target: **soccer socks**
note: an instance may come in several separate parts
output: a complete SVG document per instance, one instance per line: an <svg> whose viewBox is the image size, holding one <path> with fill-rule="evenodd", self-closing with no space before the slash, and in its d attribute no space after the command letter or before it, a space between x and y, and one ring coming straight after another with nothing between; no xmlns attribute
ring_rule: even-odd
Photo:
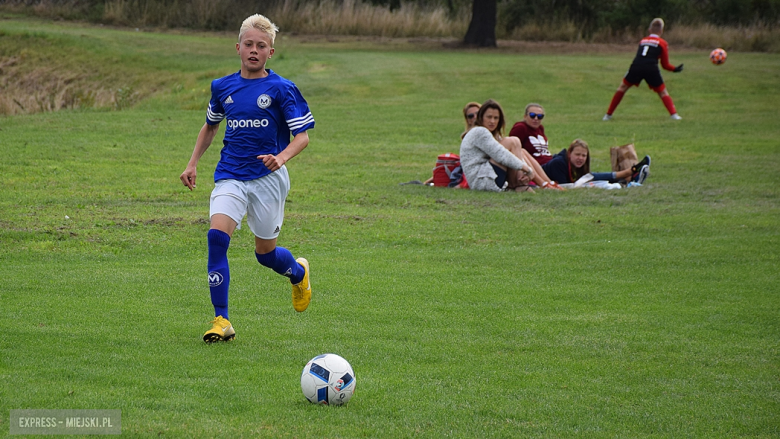
<svg viewBox="0 0 780 439"><path fill-rule="evenodd" d="M208 233L208 277L212 303L215 310L215 316L221 316L229 321L228 308L228 294L230 278L227 254L231 238L227 233L211 228ZM290 278L291 283L296 284L301 282L305 274L305 270L294 258L290 251L282 247L276 247L272 252L264 254L256 254L256 258L260 264L269 268L280 274Z"/></svg>
<svg viewBox="0 0 780 439"><path fill-rule="evenodd" d="M625 92L618 90L614 94L608 110L606 114L611 116L614 112L617 107L625 94Z"/></svg>
<svg viewBox="0 0 780 439"><path fill-rule="evenodd" d="M279 274L289 277L292 284L297 284L301 282L305 274L305 270L294 258L291 252L285 248L281 247L277 247L272 251L265 254L260 254L256 253L256 257L259 263L264 266L270 268Z"/></svg>
<svg viewBox="0 0 780 439"><path fill-rule="evenodd" d="M672 99L670 95L666 95L661 98L664 104L670 115L673 115L677 113L675 106Z"/></svg>
<svg viewBox="0 0 780 439"><path fill-rule="evenodd" d="M212 303L215 309L215 316L221 316L226 319L229 319L228 312L228 291L230 278L227 254L231 238L227 233L214 229L210 229L208 233L208 277Z"/></svg>
<svg viewBox="0 0 780 439"><path fill-rule="evenodd" d="M618 90L614 94L611 102L606 114L609 116L611 116L621 101L625 93ZM677 113L671 96L667 95L662 97L661 98L664 105L668 111L671 116Z"/></svg>

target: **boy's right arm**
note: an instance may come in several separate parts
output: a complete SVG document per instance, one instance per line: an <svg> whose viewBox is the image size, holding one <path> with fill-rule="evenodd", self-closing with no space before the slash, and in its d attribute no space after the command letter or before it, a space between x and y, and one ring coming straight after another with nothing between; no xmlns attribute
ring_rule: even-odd
<svg viewBox="0 0 780 439"><path fill-rule="evenodd" d="M196 183L197 172L196 170L198 162L201 157L209 147L217 133L219 128L219 124L210 125L205 122L200 131L191 157L184 172L180 175L180 179L185 186L191 190L195 189Z"/></svg>

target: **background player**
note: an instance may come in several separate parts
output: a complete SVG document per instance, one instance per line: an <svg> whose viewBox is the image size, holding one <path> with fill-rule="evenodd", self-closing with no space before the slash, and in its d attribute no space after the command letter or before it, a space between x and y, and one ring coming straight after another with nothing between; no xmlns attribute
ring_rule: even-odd
<svg viewBox="0 0 780 439"><path fill-rule="evenodd" d="M672 119L677 120L681 119L677 112L672 99L666 88L658 66L659 59L663 68L668 71L679 72L683 71L683 63L676 67L669 63L667 42L661 38L664 27L663 19L655 18L651 23L649 29L650 35L641 40L635 57L628 71L614 95L606 114L603 118L604 121L610 120L614 112L627 90L632 86L638 86L643 79L652 90L656 92L662 100Z"/></svg>
<svg viewBox="0 0 780 439"><path fill-rule="evenodd" d="M207 343L232 340L236 333L228 318L228 290L230 279L227 253L232 235L246 214L249 228L255 236L255 256L259 263L291 279L293 308L300 313L307 308L311 299L308 261L304 258L294 259L290 251L275 245L284 219L284 204L291 184L285 163L303 150L309 143L307 130L314 127L314 120L307 103L294 83L265 68L266 61L274 54L273 44L278 28L264 16L257 14L249 17L242 23L236 48L241 62L241 71L213 81L211 85L212 94L205 122L198 135L192 156L180 179L191 191L195 188L197 163L213 141L222 120L227 120L221 156L214 174L215 186L210 199L210 229L208 233L208 276L212 303L215 309L215 319L203 338Z"/></svg>

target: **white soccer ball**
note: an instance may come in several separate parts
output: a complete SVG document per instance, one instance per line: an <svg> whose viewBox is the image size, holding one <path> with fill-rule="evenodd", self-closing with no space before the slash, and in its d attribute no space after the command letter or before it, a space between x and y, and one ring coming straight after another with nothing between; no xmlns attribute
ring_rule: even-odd
<svg viewBox="0 0 780 439"><path fill-rule="evenodd" d="M329 353L314 357L304 366L301 377L301 388L304 395L311 403L321 404L338 405L346 404L354 394L356 381L354 372L348 361L335 354Z"/></svg>

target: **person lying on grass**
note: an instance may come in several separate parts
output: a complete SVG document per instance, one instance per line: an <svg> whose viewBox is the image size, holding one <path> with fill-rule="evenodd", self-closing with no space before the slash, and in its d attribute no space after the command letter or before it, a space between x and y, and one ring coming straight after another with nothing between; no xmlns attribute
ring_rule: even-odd
<svg viewBox="0 0 780 439"><path fill-rule="evenodd" d="M630 169L615 172L591 173L590 166L589 146L584 140L576 139L570 145L568 149L563 149L547 163L541 167L546 173L560 183L573 183L587 174L591 174L594 181L606 181L610 183L625 182L629 180L642 184L649 175L651 156L646 156Z"/></svg>

